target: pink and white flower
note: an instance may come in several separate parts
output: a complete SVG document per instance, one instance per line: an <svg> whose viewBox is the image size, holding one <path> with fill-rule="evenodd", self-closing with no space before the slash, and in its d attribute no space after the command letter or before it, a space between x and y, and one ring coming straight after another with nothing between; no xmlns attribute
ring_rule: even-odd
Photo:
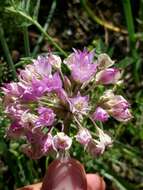
<svg viewBox="0 0 143 190"><path fill-rule="evenodd" d="M60 132L58 133L53 138L53 145L54 149L59 150L67 150L71 147L72 143L72 140L69 136L62 132Z"/></svg>
<svg viewBox="0 0 143 190"><path fill-rule="evenodd" d="M88 112L89 108L88 101L89 103L89 97L87 96L81 96L79 93L77 96L70 98L69 99L70 109L72 113L76 113L85 114Z"/></svg>
<svg viewBox="0 0 143 190"><path fill-rule="evenodd" d="M98 127L99 139L100 140L94 140L96 139L91 140L88 145L88 150L92 156L98 156L102 155L107 147L111 147L112 143L113 143L111 137L105 133L100 129Z"/></svg>
<svg viewBox="0 0 143 190"><path fill-rule="evenodd" d="M87 129L83 128L79 130L76 136L76 140L81 144L85 146L87 146L90 141L91 141L92 137L90 133Z"/></svg>
<svg viewBox="0 0 143 190"><path fill-rule="evenodd" d="M19 81L17 82L12 82L5 84L2 88L4 95L4 102L5 112L10 118L12 123L7 132L7 136L11 138L22 138L28 143L22 147L22 148L26 155L34 159L37 159L54 151L58 151L64 155L65 151L69 150L72 144L72 138L63 132L75 122L78 124L77 133L75 136L77 141L90 151L90 153L95 156L101 155L107 147L111 146L112 142L111 137L98 128L95 123L97 121L105 122L111 116L118 120L118 121L125 122L131 119L132 117L130 110L130 106L126 99L119 95L114 94L113 90L106 90L103 95L104 96L98 97L99 93L98 92L98 84L108 85L109 84L116 84L120 78L121 72L115 68L110 68L114 63L107 54L96 55L93 51L90 52L86 50L81 51L79 50L73 50L75 51L64 60L64 64L71 70L67 73L65 69L62 74L63 69L61 67L62 62L60 57L51 53L44 56L40 56L32 61L32 64L27 65L24 69L19 71L18 77ZM84 117L90 119L96 127L96 139L93 139L89 130L83 126L85 123ZM90 117L89 115L94 107L96 108ZM95 88L96 86L97 94L92 92ZM52 137L52 131L56 135ZM57 129L53 129L54 125ZM61 126L65 126L64 130Z"/></svg>
<svg viewBox="0 0 143 190"><path fill-rule="evenodd" d="M121 78L121 74L119 70L115 68L108 68L106 69L101 71L96 74L96 80L97 84L101 84L105 85L112 84L116 84L119 80Z"/></svg>
<svg viewBox="0 0 143 190"><path fill-rule="evenodd" d="M55 119L55 115L52 109L44 107L40 107L39 109L38 107L38 112L39 116L37 120L35 122L35 127L38 128L36 127L46 126L50 126L54 123Z"/></svg>
<svg viewBox="0 0 143 190"><path fill-rule="evenodd" d="M74 50L74 54L73 52L64 62L71 68L71 75L74 81L76 81L78 83L82 83L86 82L92 78L95 74L96 73L96 69L97 65L94 62L94 52L89 52L86 50L82 51L76 50Z"/></svg>
<svg viewBox="0 0 143 190"><path fill-rule="evenodd" d="M15 121L17 120L13 121L9 128L8 129L6 133L7 137L14 139L18 139L19 138L23 135L24 135L24 129L22 125L20 125L19 121Z"/></svg>
<svg viewBox="0 0 143 190"><path fill-rule="evenodd" d="M130 107L130 105L124 97L120 95L115 95L112 91L108 91L106 92L105 92L103 96L102 96L100 100L101 106L101 107L105 107L104 108L107 112L107 113L113 117L117 120L122 122L126 122L130 120L132 117L132 115L129 109Z"/></svg>
<svg viewBox="0 0 143 190"><path fill-rule="evenodd" d="M47 155L52 149L53 138L51 134L50 133L46 134L44 134L40 131L37 131L33 133L27 133L27 136L28 144L22 146L22 151L29 157L33 159L38 159L45 155Z"/></svg>
<svg viewBox="0 0 143 190"><path fill-rule="evenodd" d="M107 111L100 107L97 107L95 111L92 115L93 120L98 121L104 122L107 121L110 116L109 115L107 112Z"/></svg>

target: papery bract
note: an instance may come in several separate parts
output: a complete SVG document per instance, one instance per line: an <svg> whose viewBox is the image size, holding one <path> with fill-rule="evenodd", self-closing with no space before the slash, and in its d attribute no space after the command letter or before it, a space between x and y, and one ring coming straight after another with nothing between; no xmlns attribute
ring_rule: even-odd
<svg viewBox="0 0 143 190"><path fill-rule="evenodd" d="M99 55L98 56L97 63L97 67L99 70L103 70L107 68L108 68L114 64L114 61L112 60L111 59L107 54L103 53Z"/></svg>
<svg viewBox="0 0 143 190"><path fill-rule="evenodd" d="M62 62L60 57L56 55L49 53L48 59L50 64L55 68L55 69L60 70L61 66L61 62Z"/></svg>
<svg viewBox="0 0 143 190"><path fill-rule="evenodd" d="M111 146L113 142L111 138L108 134L104 133L103 130L102 130L99 128L98 127L99 139L100 143L105 145L105 147L110 146Z"/></svg>
<svg viewBox="0 0 143 190"><path fill-rule="evenodd" d="M29 84L30 84L32 80L39 77L38 73L36 72L35 67L33 64L28 64L30 65L26 65L25 68L25 69L20 70L19 77L18 75L19 81Z"/></svg>

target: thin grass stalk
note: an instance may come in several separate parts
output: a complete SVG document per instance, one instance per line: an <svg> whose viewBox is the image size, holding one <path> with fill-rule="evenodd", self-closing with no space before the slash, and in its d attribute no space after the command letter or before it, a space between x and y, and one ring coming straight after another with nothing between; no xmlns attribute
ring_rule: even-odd
<svg viewBox="0 0 143 190"><path fill-rule="evenodd" d="M25 54L28 58L30 55L30 46L29 39L28 26L24 26L23 29L23 31L24 43ZM26 1L23 1L23 3L22 8L25 9L25 10L28 14L30 6L30 0Z"/></svg>
<svg viewBox="0 0 143 190"><path fill-rule="evenodd" d="M131 6L131 4L130 0L122 0L124 9L125 17L127 25L129 37L129 41L130 41L131 48L134 48L135 44L135 36L134 38L135 34L135 30L133 18Z"/></svg>
<svg viewBox="0 0 143 190"><path fill-rule="evenodd" d="M10 69L11 69L13 78L14 79L18 78L17 77L17 75L13 61L8 47L6 40L4 36L4 31L2 26L0 24L0 39L1 45L3 50L8 64Z"/></svg>
<svg viewBox="0 0 143 190"><path fill-rule="evenodd" d="M23 12L19 10L17 10L12 7L13 8L7 8L8 11L12 12L21 16L32 23L32 24L36 26L40 32L44 35L51 44L53 44L54 47L62 53L62 55L66 57L67 55L67 54L54 40L46 31L44 31L43 27L35 20L30 16Z"/></svg>
<svg viewBox="0 0 143 190"><path fill-rule="evenodd" d="M23 33L24 39L24 43L25 55L28 57L30 57L30 47L29 38L28 27L26 26L27 27L23 27Z"/></svg>
<svg viewBox="0 0 143 190"><path fill-rule="evenodd" d="M139 82L138 63L139 57L138 53L136 49L136 45L135 30L133 15L132 13L131 2L130 0L122 0L123 5L124 9L124 12L126 20L128 31L129 36L130 48L131 53L134 60L133 71L132 69L134 78L136 84L140 83Z"/></svg>
<svg viewBox="0 0 143 190"><path fill-rule="evenodd" d="M39 11L40 7L40 4L41 0L37 0L36 7L35 5L34 11L33 18L37 20L38 18Z"/></svg>
<svg viewBox="0 0 143 190"><path fill-rule="evenodd" d="M88 1L86 0L80 0L81 5L82 5L86 12L93 21L102 26L112 31L116 32L120 32L124 34L127 34L127 31L116 26L115 26L112 24L99 18L95 13L95 11L94 13L90 7L89 8Z"/></svg>
<svg viewBox="0 0 143 190"><path fill-rule="evenodd" d="M49 12L49 14L45 23L44 27L43 28L45 32L47 31L52 19L54 13L56 8L57 2L56 4L56 0L54 0L51 6L51 8ZM40 47L40 45L44 38L44 35L40 35L37 41L37 43L33 51L32 55L35 56L37 53Z"/></svg>
<svg viewBox="0 0 143 190"><path fill-rule="evenodd" d="M140 0L140 4L139 13L139 18L142 22L143 20L143 0Z"/></svg>
<svg viewBox="0 0 143 190"><path fill-rule="evenodd" d="M26 4L25 8L26 6L26 11L29 12L30 2L32 0L26 0L25 6Z"/></svg>

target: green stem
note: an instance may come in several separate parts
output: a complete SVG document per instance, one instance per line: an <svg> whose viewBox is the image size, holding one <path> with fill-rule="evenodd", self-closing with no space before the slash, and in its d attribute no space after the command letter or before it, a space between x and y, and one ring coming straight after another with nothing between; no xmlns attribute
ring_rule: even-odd
<svg viewBox="0 0 143 190"><path fill-rule="evenodd" d="M54 13L56 6L56 1L54 0L51 6L51 8L46 22L43 28L45 32L46 32L48 28ZM37 43L37 44L34 49L32 55L35 56L38 51L40 47L40 45L44 38L44 35L42 35L38 38Z"/></svg>
<svg viewBox="0 0 143 190"><path fill-rule="evenodd" d="M25 55L28 57L30 57L30 48L29 37L28 30L28 26L24 26L23 29L24 43ZM25 9L25 10L28 14L30 6L30 0L27 0L23 1L23 3L22 8Z"/></svg>
<svg viewBox="0 0 143 190"><path fill-rule="evenodd" d="M28 27L23 27L24 43L25 53L25 55L28 57L30 57L30 47L29 40Z"/></svg>
<svg viewBox="0 0 143 190"><path fill-rule="evenodd" d="M30 2L30 0L27 0L27 2L25 2L25 7L27 12L29 12Z"/></svg>
<svg viewBox="0 0 143 190"><path fill-rule="evenodd" d="M140 2L139 7L140 5L139 10L139 21L140 19L143 23L143 0L140 0ZM141 32L140 28L139 29ZM139 25L139 27L140 27L140 26ZM142 27L143 29L143 26Z"/></svg>
<svg viewBox="0 0 143 190"><path fill-rule="evenodd" d="M130 0L122 0L124 9L125 16L128 30L130 43L131 47L134 48L135 44L135 36L134 38L135 34L135 30L134 25L132 12Z"/></svg>
<svg viewBox="0 0 143 190"><path fill-rule="evenodd" d="M52 45L58 50L59 50L66 58L67 54L54 40L49 34L45 31L44 30L40 24L35 20L31 19L33 18L31 17L25 13L19 10L16 10L12 8L7 8L7 10L9 10L11 12L19 14L21 16L29 21L37 27L42 34L44 34L48 41L52 43L50 44L54 44Z"/></svg>
<svg viewBox="0 0 143 190"><path fill-rule="evenodd" d="M55 42L51 36L50 37L46 31L44 31L44 30L40 24L36 21L35 22L35 26L37 26L37 27L41 32L42 33L44 34L47 39L52 43L50 44L53 44L57 50L59 50L66 58L67 54L56 42Z"/></svg>
<svg viewBox="0 0 143 190"><path fill-rule="evenodd" d="M10 52L6 41L4 36L4 32L2 27L0 24L0 40L2 47L3 50L6 58L7 60L7 62L12 71L12 75L15 80L17 77L17 75L14 65Z"/></svg>
<svg viewBox="0 0 143 190"><path fill-rule="evenodd" d="M38 18L38 17L40 5L41 0L37 0L36 6L34 12L33 17L36 21Z"/></svg>
<svg viewBox="0 0 143 190"><path fill-rule="evenodd" d="M125 16L128 30L129 37L130 47L131 52L132 56L134 59L133 71L134 79L136 83L137 85L139 81L138 69L137 66L138 57L138 53L135 46L136 42L135 34L135 30L133 18L131 6L131 4L130 0L122 0L123 5L124 9Z"/></svg>

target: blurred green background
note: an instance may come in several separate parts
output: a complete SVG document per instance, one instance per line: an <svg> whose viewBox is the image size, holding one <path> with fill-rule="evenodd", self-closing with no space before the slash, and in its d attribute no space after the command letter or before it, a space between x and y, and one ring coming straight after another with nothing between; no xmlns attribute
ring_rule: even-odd
<svg viewBox="0 0 143 190"><path fill-rule="evenodd" d="M44 53L51 49L62 55L71 52L72 48L81 48L88 47L89 50L94 49L98 52L107 53L116 61L116 66L123 69L124 82L123 89L118 91L124 94L131 103L134 117L132 121L126 124L121 124L112 120L104 125L104 129L108 131L112 136L114 140L114 144L112 148L106 151L102 157L94 159L84 151L80 145L75 143L70 153L84 164L87 172L97 172L104 176L107 184L107 190L143 190L143 95L143 44L143 0L69 0L30 0L0 0L0 85L15 79L15 70L21 68L28 63L31 58L36 56L40 53ZM37 161L29 160L20 150L21 141L10 141L4 137L6 128L9 124L9 121L4 113L2 103L2 94L0 97L0 190L9 190L28 184L37 182L41 180L49 163L52 161L52 158L44 157ZM53 40L58 43L60 48L56 48Z"/></svg>

